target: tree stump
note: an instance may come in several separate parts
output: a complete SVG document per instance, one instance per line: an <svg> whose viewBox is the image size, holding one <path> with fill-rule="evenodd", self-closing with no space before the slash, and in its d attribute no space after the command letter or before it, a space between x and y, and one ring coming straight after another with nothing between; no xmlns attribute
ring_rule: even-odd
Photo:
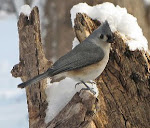
<svg viewBox="0 0 150 128"><path fill-rule="evenodd" d="M149 53L142 51L137 50L131 52L123 39L120 35L118 31L114 33L115 38L115 42L112 46L110 54L110 58L106 68L102 74L96 80L97 85L99 89L99 96L96 98L90 93L87 91L81 91L75 95L62 111L50 122L48 124L44 124L45 112L47 105L45 91L46 85L46 81L44 80L34 85L27 87L26 90L28 104L29 118L29 122L30 128L95 128L146 128L150 127L150 81L149 64L150 60ZM25 81L41 73L51 66L51 62L46 60L43 51L41 43L40 30L38 11L36 6L32 11L29 19L21 13L18 23L20 54L20 63L13 68L12 72L13 76L17 77L21 77L23 81ZM81 42L98 27L101 23L97 21L94 21L85 14L78 13L75 20L75 25L74 29L76 36L79 40Z"/></svg>
<svg viewBox="0 0 150 128"><path fill-rule="evenodd" d="M19 48L20 60L19 64L15 65L12 70L11 72L14 77L21 77L22 81L26 81L32 78L37 75L38 75L47 70L48 67L50 67L51 63L50 61L46 60L43 50L41 42L40 26L39 13L38 9L36 6L32 11L29 17L29 18L22 13L20 14L18 23L19 43ZM46 80L43 80L36 84L35 85L26 87L26 93L28 106L29 118L29 124L30 128L39 128L37 127L43 128L41 127L45 124L44 122L45 114L45 110L47 107L46 96L45 92L46 84Z"/></svg>
<svg viewBox="0 0 150 128"><path fill-rule="evenodd" d="M96 128L106 127L107 128L121 128L128 127L126 128L134 127L145 128L150 127L150 79L149 66L150 58L148 52L136 50L137 51L130 51L129 48L119 33L120 32L115 32L115 42L112 47L110 54L110 58L108 63L104 71L101 75L96 81L99 89L99 97L98 95L100 109L96 116L93 120L95 123ZM75 22L75 29L76 35L81 42L87 37L88 33L90 34L97 26L98 22L91 19L85 14L78 13Z"/></svg>

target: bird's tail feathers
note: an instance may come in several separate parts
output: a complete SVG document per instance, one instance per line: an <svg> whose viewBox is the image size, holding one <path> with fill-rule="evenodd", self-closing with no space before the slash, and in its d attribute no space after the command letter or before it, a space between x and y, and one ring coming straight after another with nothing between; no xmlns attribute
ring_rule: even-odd
<svg viewBox="0 0 150 128"><path fill-rule="evenodd" d="M50 76L51 72L50 74L50 70L47 70L47 71L37 76L36 76L29 80L18 85L18 88L23 88L29 85L36 83L41 80L46 78Z"/></svg>

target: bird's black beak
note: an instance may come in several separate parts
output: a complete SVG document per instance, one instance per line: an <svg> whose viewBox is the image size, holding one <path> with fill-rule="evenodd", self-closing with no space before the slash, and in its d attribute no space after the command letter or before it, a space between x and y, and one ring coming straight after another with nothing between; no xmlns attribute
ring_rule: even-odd
<svg viewBox="0 0 150 128"><path fill-rule="evenodd" d="M108 37L107 42L110 43L114 43L114 37L115 36L111 35L106 36Z"/></svg>

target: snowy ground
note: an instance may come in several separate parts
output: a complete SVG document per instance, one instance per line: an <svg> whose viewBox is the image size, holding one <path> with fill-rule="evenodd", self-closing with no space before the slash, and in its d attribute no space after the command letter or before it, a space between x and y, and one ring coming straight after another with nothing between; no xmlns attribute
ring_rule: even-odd
<svg viewBox="0 0 150 128"><path fill-rule="evenodd" d="M14 15L10 15L8 16L7 14L3 13L3 15L0 15L0 47L0 85L0 128L28 128L28 118L26 100L25 91L20 89L17 89L17 84L21 82L21 81L18 77L18 79L12 77L10 73L11 70L13 66L19 62L18 43L17 21L16 17Z"/></svg>

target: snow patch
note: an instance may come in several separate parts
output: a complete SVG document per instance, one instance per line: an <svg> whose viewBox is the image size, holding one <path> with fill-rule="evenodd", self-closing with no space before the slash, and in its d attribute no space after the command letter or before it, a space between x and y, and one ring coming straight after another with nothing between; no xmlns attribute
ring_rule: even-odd
<svg viewBox="0 0 150 128"><path fill-rule="evenodd" d="M80 43L79 40L75 37L72 43L72 49L73 49Z"/></svg>
<svg viewBox="0 0 150 128"><path fill-rule="evenodd" d="M82 84L77 85L75 89L75 85L78 83L76 81L70 78L64 78L66 79L59 81L61 82L50 83L50 79L47 79L48 84L47 82L48 87L47 87L46 91L48 106L46 111L46 115L45 122L47 123L51 121L67 104L72 98L75 94L75 93L80 91L83 87L84 88L86 87ZM86 83L90 88L95 88L93 89L96 93L96 98L98 95L98 90L96 84Z"/></svg>
<svg viewBox="0 0 150 128"><path fill-rule="evenodd" d="M76 5L73 6L70 12L71 14L72 26L74 26L74 20L76 16L77 13L85 13L90 17L95 20L95 19L100 21L101 22L105 22L103 21L107 20L109 24L111 29L113 32L118 31L122 34L130 38L131 39L126 41L126 42L129 46L130 50L134 51L136 49L148 51L148 44L147 40L143 35L142 29L140 27L137 22L137 19L132 15L128 13L126 8L122 8L119 6L114 6L114 4L107 2L105 2L105 3L94 6L89 6L88 4L84 3L80 3Z"/></svg>
<svg viewBox="0 0 150 128"><path fill-rule="evenodd" d="M27 16L29 17L30 13L31 13L31 9L29 5L23 5L22 7L21 5L20 14L22 13Z"/></svg>

